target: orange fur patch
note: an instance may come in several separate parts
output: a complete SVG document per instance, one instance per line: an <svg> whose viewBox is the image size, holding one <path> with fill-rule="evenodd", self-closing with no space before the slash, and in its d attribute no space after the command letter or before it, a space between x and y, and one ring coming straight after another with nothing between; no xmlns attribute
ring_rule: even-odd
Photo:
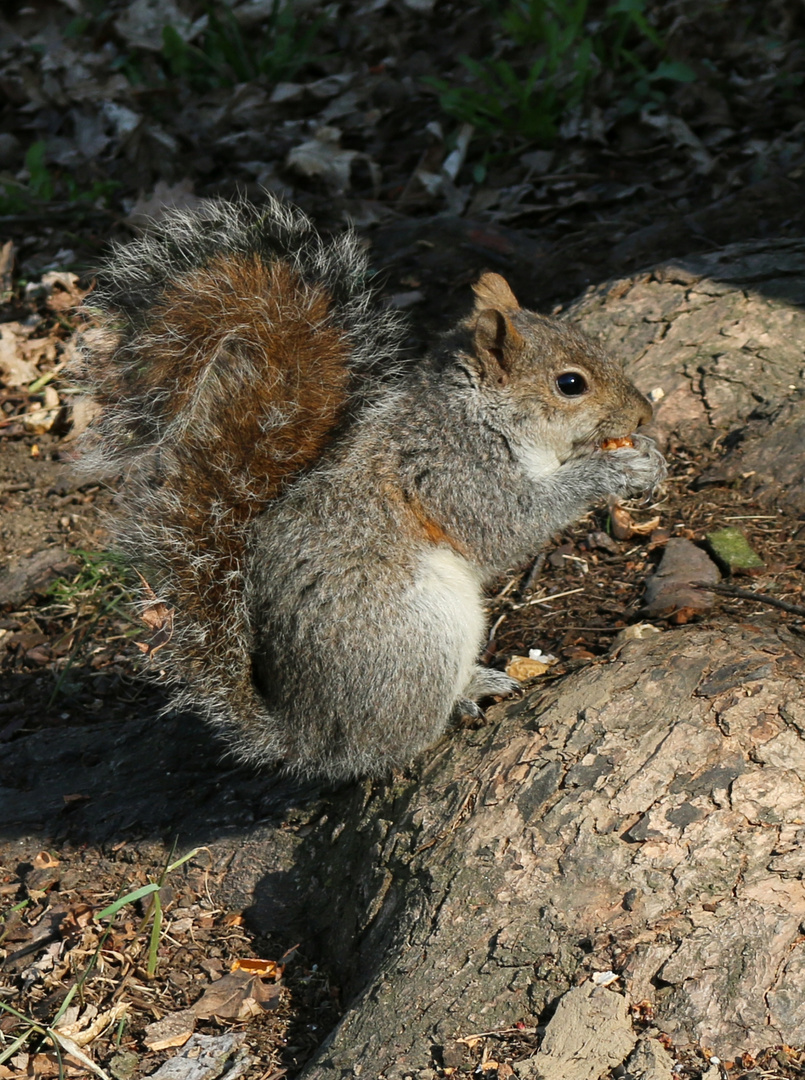
<svg viewBox="0 0 805 1080"><path fill-rule="evenodd" d="M459 554L466 557L467 552L464 546L447 532L442 525L429 517L416 496L403 493L399 493L412 519L412 526L411 533L425 539L432 544L446 544Z"/></svg>
<svg viewBox="0 0 805 1080"><path fill-rule="evenodd" d="M274 498L289 475L316 461L336 424L347 398L349 347L342 330L329 322L329 296L323 288L307 286L286 262L263 263L257 256L219 256L166 291L149 324L145 336L150 339L147 364L139 368L133 378L159 394L168 394L162 409L166 420L174 419L188 409L193 417L193 398L207 398L205 424L187 431L190 444L223 455L236 475L252 474L259 488L251 493L262 499ZM218 377L220 390L208 384ZM216 476L216 488L220 493L220 476Z"/></svg>

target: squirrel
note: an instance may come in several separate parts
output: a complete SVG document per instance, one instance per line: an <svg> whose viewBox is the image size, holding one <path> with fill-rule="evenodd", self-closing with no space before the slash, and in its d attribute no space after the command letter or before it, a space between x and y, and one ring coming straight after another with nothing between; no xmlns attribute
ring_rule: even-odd
<svg viewBox="0 0 805 1080"><path fill-rule="evenodd" d="M602 498L652 490L664 475L664 461L650 438L633 432L651 418L651 406L601 348L570 325L521 308L504 277L488 271L474 284L474 308L423 357L405 358L403 318L384 308L368 284L368 262L354 231L325 241L303 213L271 198L265 207L216 200L202 210L174 212L151 232L114 250L88 299L101 327L86 331L72 375L95 400L96 414L79 451L85 468L123 477L116 513L116 540L145 583L144 617L157 631L161 665L176 707L192 707L223 732L230 749L242 760L335 780L378 775L408 763L464 715L480 715L477 700L513 691L517 680L476 663L484 640L483 587L492 577L525 560Z"/></svg>

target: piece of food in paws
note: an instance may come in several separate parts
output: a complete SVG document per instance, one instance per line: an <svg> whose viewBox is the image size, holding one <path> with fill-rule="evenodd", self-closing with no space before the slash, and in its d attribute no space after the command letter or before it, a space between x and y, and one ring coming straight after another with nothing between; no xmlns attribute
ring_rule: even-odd
<svg viewBox="0 0 805 1080"><path fill-rule="evenodd" d="M634 448L634 439L630 436L623 436L604 439L600 445L601 450L606 451L610 451L622 448Z"/></svg>

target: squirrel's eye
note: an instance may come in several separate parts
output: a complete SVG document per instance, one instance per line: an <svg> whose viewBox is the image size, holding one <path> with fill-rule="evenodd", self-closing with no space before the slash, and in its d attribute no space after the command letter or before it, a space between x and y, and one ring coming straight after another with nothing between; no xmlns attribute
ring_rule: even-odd
<svg viewBox="0 0 805 1080"><path fill-rule="evenodd" d="M587 382L583 376L576 372L564 372L557 376L556 383L559 390L564 396L572 397L578 396L586 392L588 388Z"/></svg>

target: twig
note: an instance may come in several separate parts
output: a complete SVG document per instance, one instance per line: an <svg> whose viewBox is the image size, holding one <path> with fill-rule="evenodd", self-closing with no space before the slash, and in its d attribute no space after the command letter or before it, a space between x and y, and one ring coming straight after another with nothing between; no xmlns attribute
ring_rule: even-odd
<svg viewBox="0 0 805 1080"><path fill-rule="evenodd" d="M735 598L751 600L775 607L787 612L805 617L805 607L780 600L766 593L758 592L729 585L719 584L692 583L697 588Z"/></svg>
<svg viewBox="0 0 805 1080"><path fill-rule="evenodd" d="M534 560L518 592L520 597L524 596L531 588L534 582L541 572L546 560L546 553L542 552Z"/></svg>
<svg viewBox="0 0 805 1080"><path fill-rule="evenodd" d="M561 592L554 594L545 594L520 603L513 603L510 610L516 611L539 604L543 604L585 591L583 586Z"/></svg>
<svg viewBox="0 0 805 1080"><path fill-rule="evenodd" d="M586 591L583 586L555 594L538 596L522 602L506 600L507 607L494 623L490 629L487 640L487 650L494 639L494 636L502 623L509 614L536 605L548 606L548 602ZM557 613L554 609L549 608L545 618Z"/></svg>

